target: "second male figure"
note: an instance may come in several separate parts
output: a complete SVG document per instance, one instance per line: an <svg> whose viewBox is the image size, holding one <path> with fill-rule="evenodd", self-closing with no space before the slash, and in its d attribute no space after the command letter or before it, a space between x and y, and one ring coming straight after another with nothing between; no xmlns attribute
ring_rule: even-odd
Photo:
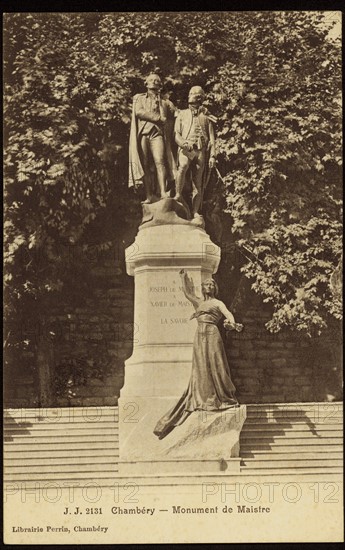
<svg viewBox="0 0 345 550"><path fill-rule="evenodd" d="M182 195L185 183L187 173L190 169L192 184L192 209L193 219L198 225L202 223L201 210L204 190L207 184L211 168L215 167L215 136L213 124L207 115L207 111L202 105L205 94L200 86L195 86L190 89L188 100L188 109L181 110L177 116L175 124L175 141L179 147L178 154L178 168L176 180L176 191L175 200L184 202Z"/></svg>

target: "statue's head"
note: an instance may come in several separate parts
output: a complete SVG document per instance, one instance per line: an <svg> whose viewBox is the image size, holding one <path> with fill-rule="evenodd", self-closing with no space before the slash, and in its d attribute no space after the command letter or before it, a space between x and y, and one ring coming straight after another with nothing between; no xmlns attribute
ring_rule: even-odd
<svg viewBox="0 0 345 550"><path fill-rule="evenodd" d="M152 73L148 75L145 80L145 84L148 90L153 90L157 91L161 90L162 86L162 82L160 76L155 73Z"/></svg>
<svg viewBox="0 0 345 550"><path fill-rule="evenodd" d="M188 99L188 103L195 104L200 104L204 99L205 98L205 94L203 90L200 86L194 86L190 89Z"/></svg>
<svg viewBox="0 0 345 550"><path fill-rule="evenodd" d="M201 283L201 288L204 299L206 296L217 297L218 295L218 286L216 282L211 278L208 278Z"/></svg>

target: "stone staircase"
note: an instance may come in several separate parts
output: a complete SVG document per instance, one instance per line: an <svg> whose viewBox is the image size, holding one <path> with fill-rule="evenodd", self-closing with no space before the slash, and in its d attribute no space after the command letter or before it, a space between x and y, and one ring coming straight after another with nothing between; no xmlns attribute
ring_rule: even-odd
<svg viewBox="0 0 345 550"><path fill-rule="evenodd" d="M51 409L6 409L4 421L4 483L14 483L59 482L67 485L74 482L91 480L104 485L113 484L118 477L119 442L118 437L118 407L53 408ZM342 403L294 403L290 404L247 405L247 417L240 437L241 478L273 476L325 476L329 479L342 473ZM203 482L202 475L171 475L158 476L140 476L140 482L153 485L167 483L171 484L174 477L187 484ZM221 471L221 475L231 475Z"/></svg>
<svg viewBox="0 0 345 550"><path fill-rule="evenodd" d="M247 405L247 417L240 438L241 473L262 475L276 472L281 474L286 473L315 474L322 473L342 473L343 413L343 403L295 403L289 404Z"/></svg>
<svg viewBox="0 0 345 550"><path fill-rule="evenodd" d="M117 463L119 454L118 433L118 407L76 407L74 408L40 409L9 409L5 411L4 426L4 481L10 482L66 480L71 481L91 479L98 480L113 478L117 471Z"/></svg>

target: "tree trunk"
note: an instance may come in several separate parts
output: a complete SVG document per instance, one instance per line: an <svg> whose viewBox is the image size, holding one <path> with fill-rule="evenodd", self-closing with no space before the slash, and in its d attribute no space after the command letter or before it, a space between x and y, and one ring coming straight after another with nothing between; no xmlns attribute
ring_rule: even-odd
<svg viewBox="0 0 345 550"><path fill-rule="evenodd" d="M53 388L54 372L54 353L52 341L50 340L46 325L45 318L40 323L40 327L41 329L38 337L37 350L37 374L39 389L39 407L49 407L54 406Z"/></svg>

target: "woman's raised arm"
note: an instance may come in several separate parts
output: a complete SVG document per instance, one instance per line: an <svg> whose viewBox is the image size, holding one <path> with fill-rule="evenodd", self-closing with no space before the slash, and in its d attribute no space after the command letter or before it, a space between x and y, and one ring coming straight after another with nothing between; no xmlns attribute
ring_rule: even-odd
<svg viewBox="0 0 345 550"><path fill-rule="evenodd" d="M189 277L188 276L187 272L183 269L181 269L179 273L180 273L181 280L182 284L182 289L186 298L195 306L193 307L198 307L199 303L200 303L201 299L197 297L195 293L193 280Z"/></svg>

